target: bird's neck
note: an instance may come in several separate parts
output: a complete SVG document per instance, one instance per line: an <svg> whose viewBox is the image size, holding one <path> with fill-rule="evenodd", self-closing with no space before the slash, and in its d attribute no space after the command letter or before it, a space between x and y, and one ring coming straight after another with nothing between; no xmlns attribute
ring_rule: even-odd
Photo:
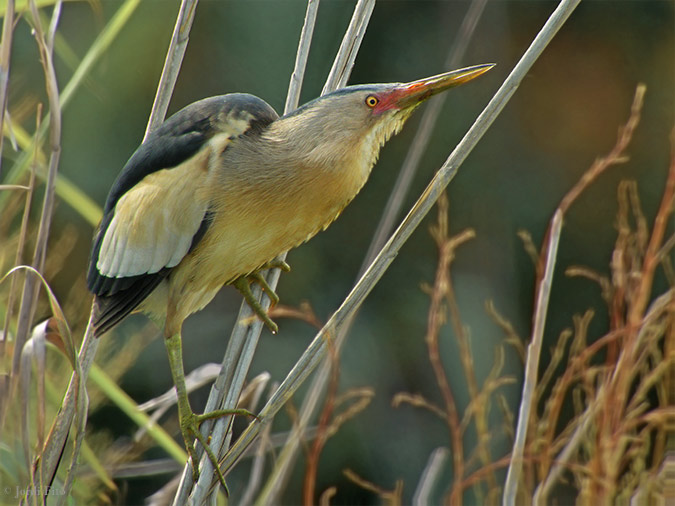
<svg viewBox="0 0 675 506"><path fill-rule="evenodd" d="M299 116L288 116L272 123L263 136L263 142L269 143L270 151L278 151L283 158L290 161L290 165L304 171L310 171L318 177L337 177L350 181L355 188L354 195L365 183L378 156L381 144L365 137L356 135L346 125L336 125L329 121L313 121L309 112Z"/></svg>

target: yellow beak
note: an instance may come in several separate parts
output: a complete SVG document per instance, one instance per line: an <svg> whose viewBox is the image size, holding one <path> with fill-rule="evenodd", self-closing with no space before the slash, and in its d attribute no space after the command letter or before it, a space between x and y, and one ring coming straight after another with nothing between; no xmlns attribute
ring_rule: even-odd
<svg viewBox="0 0 675 506"><path fill-rule="evenodd" d="M485 73L495 66L495 64L482 64L452 71L400 85L392 93L395 107L402 109L417 105L430 97L448 89L465 83Z"/></svg>

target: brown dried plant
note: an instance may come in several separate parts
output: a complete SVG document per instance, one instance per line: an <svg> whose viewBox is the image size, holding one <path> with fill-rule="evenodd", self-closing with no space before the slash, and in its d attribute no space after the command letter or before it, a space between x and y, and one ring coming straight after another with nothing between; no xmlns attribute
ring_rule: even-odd
<svg viewBox="0 0 675 506"><path fill-rule="evenodd" d="M671 251L675 243L675 235L664 241L675 199L675 137L674 152L660 205L651 228L641 208L637 184L626 180L618 185L617 236L607 276L582 266L567 267L567 276L580 276L598 284L609 313L609 326L602 337L591 339L588 328L596 312L592 308L573 318L572 327L560 333L543 368L534 367L535 374L524 379L531 382L533 396L521 400L520 413L530 413L516 428L524 433L522 453L495 458L490 454L491 442L498 437L516 438L512 428L515 418L499 389L515 380L501 373L505 351L499 346L492 371L479 387L467 334L457 306L450 268L456 247L475 235L471 229L450 238L448 234L446 199L439 200L437 221L431 232L440 253L434 284L427 289L430 299L426 338L429 359L443 402L440 406L422 394L399 393L394 399L394 406L407 404L429 411L447 422L453 475L450 484L439 484L444 461L433 455L417 489L427 495L433 486L446 489L444 504L461 504L469 487L479 503L496 503L503 493L504 504L554 504L553 492L564 485L579 504L664 503L674 500L672 479L668 479L675 465L672 453L675 425L675 329ZM607 156L597 159L562 200L539 250L525 232L519 233L530 256L534 259L537 281L533 340L528 343L519 338L512 325L488 302L487 312L504 333L506 342L531 369L533 343L542 336L536 336L537 318L545 319L548 294L542 307L540 291L550 289L556 251L549 248L560 239L562 218L582 192L609 167L627 161L626 151L639 121L645 88L639 85L627 124L620 129L617 143ZM450 323L459 349L466 385L450 385L437 348L441 327ZM513 491L503 490L495 472L514 467L514 459L519 459ZM486 415L495 402L502 410L501 426L488 426ZM466 430L472 424L478 436L476 448L467 448ZM462 410L456 403L456 391L466 388L470 401ZM416 496L416 501L433 499L428 495ZM523 411L522 402L531 402L531 409Z"/></svg>

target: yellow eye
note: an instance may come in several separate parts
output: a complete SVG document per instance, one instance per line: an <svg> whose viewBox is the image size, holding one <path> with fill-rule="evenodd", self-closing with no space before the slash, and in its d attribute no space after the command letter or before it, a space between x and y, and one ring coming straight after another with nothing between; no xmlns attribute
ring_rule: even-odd
<svg viewBox="0 0 675 506"><path fill-rule="evenodd" d="M372 95L369 95L365 100L366 105L371 108L373 108L377 105L379 101L378 98Z"/></svg>

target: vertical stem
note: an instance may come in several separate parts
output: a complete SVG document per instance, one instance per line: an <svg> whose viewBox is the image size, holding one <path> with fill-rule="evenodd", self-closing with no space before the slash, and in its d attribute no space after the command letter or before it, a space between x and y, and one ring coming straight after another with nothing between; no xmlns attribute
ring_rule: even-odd
<svg viewBox="0 0 675 506"><path fill-rule="evenodd" d="M258 500L258 504L278 501L278 496L291 473L304 432L313 417L325 385L328 381L330 373L330 366L318 371L313 384L303 401L300 411L300 416L285 444L276 460L274 468ZM359 0L357 4L344 37L322 91L322 95L332 91L347 81L374 8L375 0ZM329 339L335 339L331 344L339 357L341 345L346 340L346 333L330 333Z"/></svg>
<svg viewBox="0 0 675 506"><path fill-rule="evenodd" d="M88 323L78 356L79 366L72 375L58 415L53 423L40 455L39 466L35 466L40 476L40 483L51 483L55 476L63 451L66 439L68 435L80 401L80 395L84 393L84 385L95 356L99 341L94 335L93 326L94 311L92 306Z"/></svg>
<svg viewBox="0 0 675 506"><path fill-rule="evenodd" d="M39 272L43 271L54 203L54 194L56 178L61 149L61 111L59 101L59 90L52 58L53 47L48 46L34 1L30 3L35 30L35 34L45 75L45 82L50 112L50 137L49 137L51 152L45 191L32 265ZM24 283L12 364L12 374L16 375L19 371L20 355L31 327L40 286L36 276L26 276Z"/></svg>
<svg viewBox="0 0 675 506"><path fill-rule="evenodd" d="M249 326L236 324L232 331L226 352L222 362L222 370L211 389L205 410L209 411L222 407L229 409L235 408L242 390L262 329L262 323L258 318ZM309 0L301 33L293 74L289 85L285 113L290 112L299 101L302 79L306 65L318 9L318 0ZM225 418L213 422L209 420L202 425L202 434L211 434L211 444L215 451L224 452L229 447L232 434L230 421ZM210 474L211 470L210 461L204 460L202 468L203 472L193 490L191 499L196 502L204 502L211 484ZM175 505L187 501L192 483L186 467L174 500ZM276 287L280 276L280 269L271 269L265 277L272 290ZM253 315L249 305L243 302L236 321L243 321ZM257 284L253 289L255 296L260 300L262 293ZM263 298L260 304L265 308L269 307L269 298ZM285 260L285 254L281 254L279 260Z"/></svg>
<svg viewBox="0 0 675 506"><path fill-rule="evenodd" d="M172 94L182 63L189 39L190 30L193 22L198 0L182 0L165 61L144 137L144 139L164 121Z"/></svg>
<svg viewBox="0 0 675 506"><path fill-rule="evenodd" d="M552 284L562 224L562 212L558 208L553 217L546 249L546 258L544 274L537 289L537 297L532 336L527 352L523 390L520 406L515 440L504 488L503 501L503 506L515 506L517 491L521 470L531 411L534 400L534 394L536 387L543 336Z"/></svg>
<svg viewBox="0 0 675 506"><path fill-rule="evenodd" d="M4 124L5 112L7 105L9 74L10 69L11 51L13 36L15 5L15 0L8 0L6 4L4 15L2 33L2 40L0 43L0 180L2 175L2 155L4 136Z"/></svg>
<svg viewBox="0 0 675 506"><path fill-rule="evenodd" d="M439 335L443 322L444 313L442 306L448 282L448 269L453 254L452 244L444 238L439 241L439 258L429 311L426 340L430 362L444 401L444 409L446 420L450 433L451 447L453 458L453 484L449 501L453 506L462 506L462 497L460 485L464 474L464 453L462 431L460 427L460 421L456 403L446 375L444 366L441 360L439 348Z"/></svg>
<svg viewBox="0 0 675 506"><path fill-rule="evenodd" d="M21 222L19 238L14 263L15 266L24 265L24 253L30 218L30 211L34 194L36 179L36 170L38 146L36 141L34 148L34 162L31 166L31 171L30 176ZM5 345L9 335L10 322L13 315L17 287L20 280L15 274L11 280L7 302L5 321L4 327L0 339L0 358L4 359L7 350ZM0 386L0 398L4 400L0 405L0 427L4 426L6 410L10 402L9 388L10 386L8 382L3 382ZM38 104L36 115L36 129L39 129L42 112L42 105Z"/></svg>
<svg viewBox="0 0 675 506"><path fill-rule="evenodd" d="M66 439L77 410L81 410L81 397L86 394L85 385L89 370L94 360L99 341L94 334L93 321L95 314L95 305L92 305L88 323L78 356L79 366L71 377L67 392L61 405L61 409L55 419L41 455L39 465L35 467L41 475L41 483L51 483L56 474ZM126 0L123 5L119 8L104 31L99 35L60 96L60 108L64 107L97 59L110 45L138 5L141 0ZM170 96L174 83L167 80L162 87L162 97L166 92ZM60 122L60 109L54 112ZM80 428L84 429L86 418L80 423ZM77 460L77 453L73 452L73 461ZM53 106L50 95L50 110ZM50 118L50 122L57 121Z"/></svg>
<svg viewBox="0 0 675 506"><path fill-rule="evenodd" d="M304 25L301 33L293 72L290 81L284 110L285 114L297 108L303 81L309 52L314 29L320 0L308 0Z"/></svg>
<svg viewBox="0 0 675 506"><path fill-rule="evenodd" d="M345 86L351 72L357 54L375 5L375 0L359 0L356 5L349 25L341 44L328 77L321 93L323 95L341 87Z"/></svg>

